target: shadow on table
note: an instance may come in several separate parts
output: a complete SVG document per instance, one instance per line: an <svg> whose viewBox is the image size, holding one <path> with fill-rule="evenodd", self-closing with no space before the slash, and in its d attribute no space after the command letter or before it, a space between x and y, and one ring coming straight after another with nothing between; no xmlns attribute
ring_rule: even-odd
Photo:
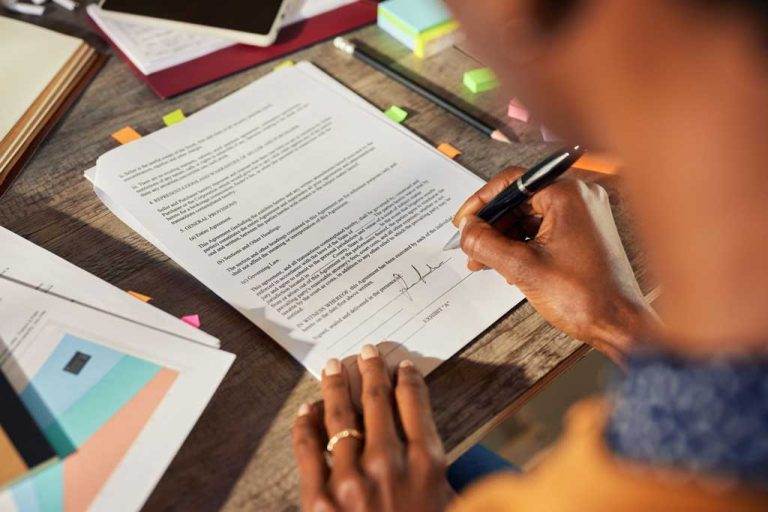
<svg viewBox="0 0 768 512"><path fill-rule="evenodd" d="M115 229L112 222L108 227L117 233L110 234L54 208L44 206L5 225L10 229L93 274L125 290L135 290L153 297L152 304L175 316L199 312L203 322L203 329L221 340L222 348L238 355L235 363L145 505L145 510L215 510L224 506L249 465L261 469L273 466L276 473L287 475L276 492L284 502L280 508L290 508L297 498L296 479L292 458L287 461L283 450L278 461L257 460L256 454L269 434L288 444L291 415L276 427L275 422L301 380L312 391L314 385L307 373L292 357L245 318L132 231ZM469 360L466 349L435 370L428 378L436 418L447 449L451 449L482 426L531 385L519 367L479 363ZM12 188L3 201L21 201ZM254 502L273 500L254 493ZM251 474L245 480L257 480L261 476ZM98 215L92 215L94 225L99 225Z"/></svg>

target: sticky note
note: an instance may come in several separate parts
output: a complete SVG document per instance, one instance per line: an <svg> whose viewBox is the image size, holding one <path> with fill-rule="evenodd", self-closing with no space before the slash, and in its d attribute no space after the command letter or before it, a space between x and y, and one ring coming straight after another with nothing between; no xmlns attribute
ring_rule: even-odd
<svg viewBox="0 0 768 512"><path fill-rule="evenodd" d="M121 144L126 144L142 137L140 134L130 126L126 126L111 135L115 140Z"/></svg>
<svg viewBox="0 0 768 512"><path fill-rule="evenodd" d="M181 109L177 109L163 116L163 121L166 126L171 126L178 123L182 121L186 118L182 110Z"/></svg>
<svg viewBox="0 0 768 512"><path fill-rule="evenodd" d="M513 98L509 103L508 110L508 116L513 119L524 122L528 122L530 118L530 113L527 109L517 98Z"/></svg>
<svg viewBox="0 0 768 512"><path fill-rule="evenodd" d="M397 123L401 123L407 118L408 114L404 109L395 105L392 105L384 112L386 116L390 118L393 121Z"/></svg>
<svg viewBox="0 0 768 512"><path fill-rule="evenodd" d="M490 68L478 68L464 73L463 80L464 85L473 93L481 93L496 88L499 84L498 80L493 72Z"/></svg>
<svg viewBox="0 0 768 512"><path fill-rule="evenodd" d="M616 174L621 166L622 164L618 159L609 155L601 153L586 153L572 166L580 169L609 174Z"/></svg>
<svg viewBox="0 0 768 512"><path fill-rule="evenodd" d="M133 291L127 291L128 294L139 300L143 302L148 302L152 300L152 297Z"/></svg>
<svg viewBox="0 0 768 512"><path fill-rule="evenodd" d="M548 129L545 126L541 126L540 129L542 137L544 141L551 142L560 141L561 139L560 137L553 132Z"/></svg>
<svg viewBox="0 0 768 512"><path fill-rule="evenodd" d="M454 159L460 155L461 155L461 151L456 148L450 144L446 143L442 143L437 146L438 151L439 151L448 157Z"/></svg>
<svg viewBox="0 0 768 512"><path fill-rule="evenodd" d="M190 325L196 328L200 328L201 324L200 319L198 314L195 314L191 315L181 316L181 320Z"/></svg>
<svg viewBox="0 0 768 512"><path fill-rule="evenodd" d="M275 71L286 68L293 67L296 63L292 60L288 59L283 61L277 65L273 68L273 71Z"/></svg>

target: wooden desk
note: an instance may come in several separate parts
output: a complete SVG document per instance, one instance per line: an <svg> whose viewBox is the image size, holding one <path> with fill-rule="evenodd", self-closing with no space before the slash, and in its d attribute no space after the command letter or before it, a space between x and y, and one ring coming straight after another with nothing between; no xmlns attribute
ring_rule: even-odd
<svg viewBox="0 0 768 512"><path fill-rule="evenodd" d="M290 427L299 404L319 397L317 382L276 343L110 213L96 197L82 173L102 154L117 145L108 135L127 124L146 134L162 127L161 115L180 107L189 115L271 71L273 63L254 68L166 102L158 99L118 59L113 57L0 202L0 224L124 290L136 290L154 297L152 304L174 315L200 313L204 330L220 338L224 349L235 353L238 359L146 505L146 510L296 510L297 480L290 447ZM585 347L549 327L525 302L428 377L439 428L453 458L519 407L543 385L586 353ZM458 162L485 179L509 165L530 165L552 147L541 142L537 129L518 123L511 125L523 143L507 145L489 141L457 119L362 64L336 51L328 42L294 54L292 60L309 59L381 109L396 103L410 111L406 126L431 143L449 142L464 152ZM478 64L455 48L426 61L419 61L373 26L353 34L433 83L449 91L503 124L507 99L490 92L473 97L461 87L461 73ZM642 283L646 282L641 259L627 225L627 216L613 180L584 172L583 177L602 180L610 190L621 232ZM42 19L44 24L83 35L86 30L81 18L74 23L66 13Z"/></svg>

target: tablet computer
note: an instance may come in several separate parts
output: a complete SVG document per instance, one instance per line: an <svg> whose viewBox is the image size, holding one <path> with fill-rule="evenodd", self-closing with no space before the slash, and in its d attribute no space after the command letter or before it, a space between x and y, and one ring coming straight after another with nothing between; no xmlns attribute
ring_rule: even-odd
<svg viewBox="0 0 768 512"><path fill-rule="evenodd" d="M172 0L101 0L100 7L114 18L182 30L188 30L201 32L256 46L268 46L275 41L286 7L292 0L228 0L206 1Z"/></svg>

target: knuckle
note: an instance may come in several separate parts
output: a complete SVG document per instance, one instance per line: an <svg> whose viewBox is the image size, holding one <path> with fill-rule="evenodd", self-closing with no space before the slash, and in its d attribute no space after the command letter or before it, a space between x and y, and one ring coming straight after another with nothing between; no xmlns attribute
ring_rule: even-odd
<svg viewBox="0 0 768 512"><path fill-rule="evenodd" d="M318 497L312 498L310 502L306 505L307 512L335 512L336 509L326 496L320 496Z"/></svg>
<svg viewBox="0 0 768 512"><path fill-rule="evenodd" d="M409 457L411 465L422 477L428 479L439 478L444 475L447 466L446 459L442 451L439 447L431 447L425 443L419 443L411 446Z"/></svg>
<svg viewBox="0 0 768 512"><path fill-rule="evenodd" d="M366 501L366 486L361 476L357 474L349 473L335 479L332 486L334 495L337 502L345 508L356 510L360 508Z"/></svg>
<svg viewBox="0 0 768 512"><path fill-rule="evenodd" d="M388 383L382 382L376 383L371 383L365 386L363 390L363 397L368 400L374 401L378 401L387 400L391 394L391 387Z"/></svg>
<svg viewBox="0 0 768 512"><path fill-rule="evenodd" d="M336 404L330 407L326 407L327 418L332 422L337 424L344 423L344 424L349 423L351 425L350 421L354 420L354 413L351 404Z"/></svg>
<svg viewBox="0 0 768 512"><path fill-rule="evenodd" d="M462 233L461 242L461 246L464 252L470 256L477 255L487 239L489 232L481 227L481 225L476 223L472 223L467 225L466 225Z"/></svg>
<svg viewBox="0 0 768 512"><path fill-rule="evenodd" d="M363 469L368 475L381 481L393 481L397 471L397 464L394 456L391 450L382 449L369 452L364 456L363 463Z"/></svg>

